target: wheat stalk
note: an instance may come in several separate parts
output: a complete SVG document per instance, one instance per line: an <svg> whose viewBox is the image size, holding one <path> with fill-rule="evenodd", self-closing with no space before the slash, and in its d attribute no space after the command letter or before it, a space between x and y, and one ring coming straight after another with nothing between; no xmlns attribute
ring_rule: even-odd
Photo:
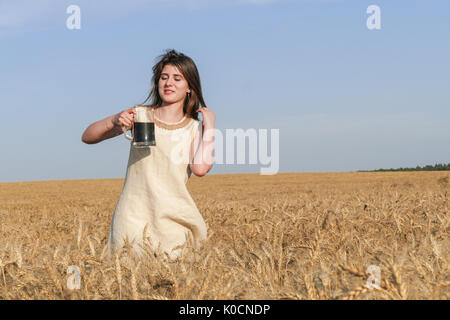
<svg viewBox="0 0 450 320"><path fill-rule="evenodd" d="M134 300L138 300L139 298L139 294L137 288L135 273L135 270L133 270L131 274L131 282L132 292L132 296Z"/></svg>
<svg viewBox="0 0 450 320"><path fill-rule="evenodd" d="M341 264L340 263L340 267L344 270L347 271L352 274L361 277L365 277L369 276L366 272L362 271L359 270L349 265Z"/></svg>
<svg viewBox="0 0 450 320"><path fill-rule="evenodd" d="M232 275L232 272L226 272L228 273L223 273L218 280L218 281L215 282L215 285L213 291L217 292L216 288L221 288L219 287L223 284L222 283L229 279ZM217 300L217 297L216 298Z"/></svg>
<svg viewBox="0 0 450 320"><path fill-rule="evenodd" d="M96 255L95 248L90 238L90 236L87 237L89 245L89 246L91 253L91 255L95 257Z"/></svg>
<svg viewBox="0 0 450 320"><path fill-rule="evenodd" d="M104 247L100 256L100 260L103 261L108 253L108 245L107 243Z"/></svg>
<svg viewBox="0 0 450 320"><path fill-rule="evenodd" d="M6 288L6 280L5 276L4 269L5 264L3 262L1 258L0 260L0 268L1 270L4 283L4 287Z"/></svg>
<svg viewBox="0 0 450 320"><path fill-rule="evenodd" d="M283 280L282 274L283 260L284 255L283 254L283 242L284 232L281 232L279 243L279 248L278 267L278 282L281 284Z"/></svg>
<svg viewBox="0 0 450 320"><path fill-rule="evenodd" d="M79 226L77 240L77 246L79 250L81 250L80 246L82 235L82 222L80 219L79 224Z"/></svg>
<svg viewBox="0 0 450 320"><path fill-rule="evenodd" d="M282 293L278 298L278 299L283 300L302 300L305 298L301 295L296 293Z"/></svg>
<svg viewBox="0 0 450 320"><path fill-rule="evenodd" d="M167 270L170 276L172 284L173 284L174 292L174 299L177 299L179 296L179 288L177 283L176 278L170 267L165 263L163 263L164 268Z"/></svg>
<svg viewBox="0 0 450 320"><path fill-rule="evenodd" d="M46 265L47 270L49 271L50 277L54 283L56 287L59 291L61 295L62 299L64 299L64 296L63 287L58 277L53 269L48 262Z"/></svg>
<svg viewBox="0 0 450 320"><path fill-rule="evenodd" d="M22 245L19 245L21 246L15 247L16 258L17 264L20 270L22 267L23 260L22 253Z"/></svg>
<svg viewBox="0 0 450 320"><path fill-rule="evenodd" d="M159 295L154 294L148 297L151 300L169 300L169 298Z"/></svg>
<svg viewBox="0 0 450 320"><path fill-rule="evenodd" d="M361 295L369 291L370 289L366 287L362 286L354 290L350 291L346 297L344 297L344 300L352 300Z"/></svg>
<svg viewBox="0 0 450 320"><path fill-rule="evenodd" d="M53 258L54 260L58 257L57 256L59 250L59 246L57 246L53 254Z"/></svg>
<svg viewBox="0 0 450 320"><path fill-rule="evenodd" d="M308 298L311 299L315 299L316 297L312 283L310 274L308 274L308 277L305 273L303 277L305 285L307 290Z"/></svg>
<svg viewBox="0 0 450 320"><path fill-rule="evenodd" d="M220 299L220 297L225 297L221 299L225 299L228 298L229 294L232 289L232 281L229 281L229 280L233 274L234 273L230 272L227 274L230 276L226 276L227 281L228 281L226 285L222 288L217 295ZM224 281L225 283L225 278Z"/></svg>
<svg viewBox="0 0 450 320"><path fill-rule="evenodd" d="M122 276L121 267L118 254L116 251L115 256L115 267L117 279L119 291L119 299L123 298L122 297Z"/></svg>
<svg viewBox="0 0 450 320"><path fill-rule="evenodd" d="M402 279L400 270L394 262L392 265L392 268L395 279L396 282L399 287L399 294L401 298L401 299L405 300L407 297L407 290L405 282Z"/></svg>
<svg viewBox="0 0 450 320"><path fill-rule="evenodd" d="M203 299L205 293L208 286L210 280L211 280L213 273L211 268L206 278L198 295L197 299L199 300Z"/></svg>
<svg viewBox="0 0 450 320"><path fill-rule="evenodd" d="M319 226L319 228L317 228L317 232L314 235L315 240L311 250L310 253L311 260L311 264L316 260L322 238L322 233Z"/></svg>
<svg viewBox="0 0 450 320"><path fill-rule="evenodd" d="M34 263L34 259L36 256L37 250L40 240L41 239L37 238L36 241L35 245L31 254L30 260L33 265Z"/></svg>

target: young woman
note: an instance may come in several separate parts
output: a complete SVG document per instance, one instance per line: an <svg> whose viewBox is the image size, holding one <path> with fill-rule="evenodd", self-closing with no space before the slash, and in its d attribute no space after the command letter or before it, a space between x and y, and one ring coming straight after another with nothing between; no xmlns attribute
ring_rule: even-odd
<svg viewBox="0 0 450 320"><path fill-rule="evenodd" d="M112 218L108 242L110 253L128 243L134 252L141 254L144 242L149 243L154 250L163 252L171 259L176 259L183 253L182 248L189 242L198 248L206 238L206 225L196 205L187 189L186 184L192 173L200 177L204 176L212 168L215 116L206 106L203 99L199 74L195 64L191 58L174 50L168 50L154 66L151 91L144 103L150 100L149 110L153 110L156 145L142 149L131 146L124 185ZM91 124L82 135L82 141L88 144L93 144L119 135L132 128L136 114L135 109L131 108ZM178 150L188 150L189 161L174 161ZM200 111L202 115L202 123L197 119Z"/></svg>

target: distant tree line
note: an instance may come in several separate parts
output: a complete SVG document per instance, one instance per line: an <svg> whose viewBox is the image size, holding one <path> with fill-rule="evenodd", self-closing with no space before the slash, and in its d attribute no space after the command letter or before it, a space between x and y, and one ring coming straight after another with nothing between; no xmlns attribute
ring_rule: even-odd
<svg viewBox="0 0 450 320"><path fill-rule="evenodd" d="M356 172L366 172L387 171L441 171L450 170L450 163L446 164L442 164L428 165L422 167L418 166L414 168L401 168L393 169L395 168L386 169L366 170L359 170Z"/></svg>

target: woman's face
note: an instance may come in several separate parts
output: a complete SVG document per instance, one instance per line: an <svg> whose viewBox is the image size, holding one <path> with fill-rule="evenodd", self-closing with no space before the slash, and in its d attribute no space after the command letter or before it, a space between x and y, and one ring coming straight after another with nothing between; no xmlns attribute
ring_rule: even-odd
<svg viewBox="0 0 450 320"><path fill-rule="evenodd" d="M174 103L181 101L185 101L186 93L190 92L187 80L183 76L176 66L166 64L163 69L158 84L158 88L159 94L163 101L164 102L169 104Z"/></svg>

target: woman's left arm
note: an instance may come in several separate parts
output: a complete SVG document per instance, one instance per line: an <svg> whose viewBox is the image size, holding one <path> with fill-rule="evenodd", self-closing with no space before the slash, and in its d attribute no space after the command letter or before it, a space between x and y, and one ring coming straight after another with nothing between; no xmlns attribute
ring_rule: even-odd
<svg viewBox="0 0 450 320"><path fill-rule="evenodd" d="M197 130L195 137L191 146L191 161L189 165L191 170L195 175L200 177L206 175L211 169L213 165L214 157L214 139L215 119L215 115L212 111L205 107L203 107L196 111L198 112L202 112L203 121L202 136L200 134L200 130Z"/></svg>

